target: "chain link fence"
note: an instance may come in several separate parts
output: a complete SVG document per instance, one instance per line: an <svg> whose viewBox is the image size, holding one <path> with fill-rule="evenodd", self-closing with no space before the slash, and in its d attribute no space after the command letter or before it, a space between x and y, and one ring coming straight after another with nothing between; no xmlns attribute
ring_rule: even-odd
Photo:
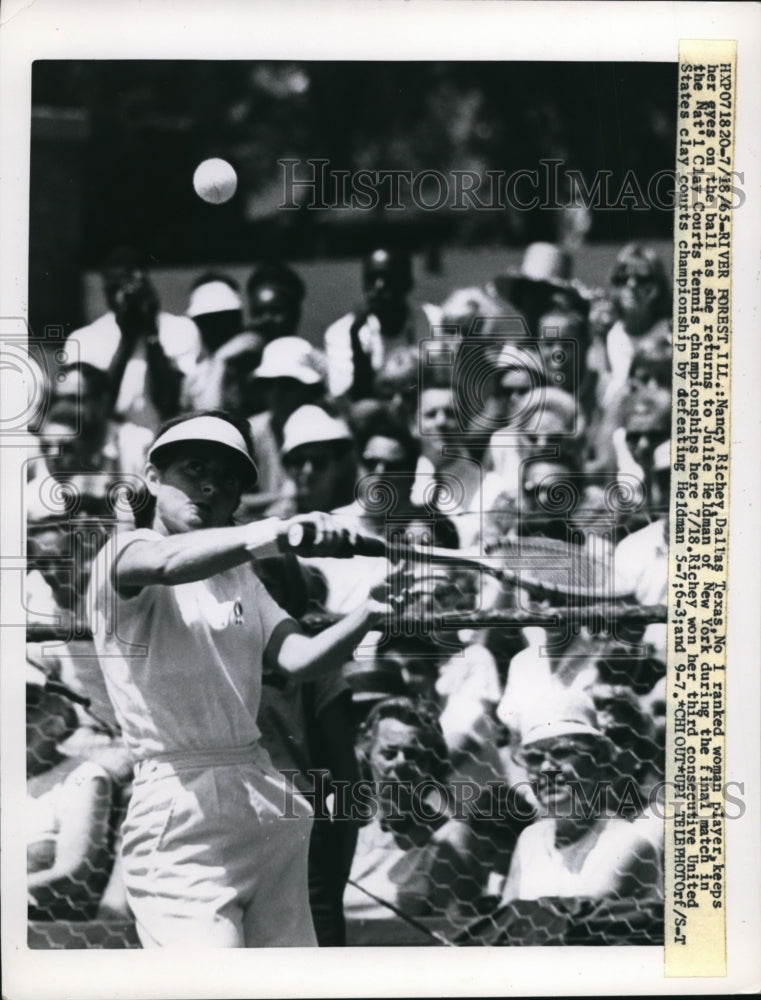
<svg viewBox="0 0 761 1000"><path fill-rule="evenodd" d="M344 897L348 945L447 945L658 944L662 938L660 782L663 778L665 665L647 638L648 630L665 628L666 607L634 602L541 583L558 579L558 547L548 555L556 564L547 574L548 553L540 546L531 551L524 577L505 575L486 601L483 567L447 567L427 597L369 657L346 665L343 673L350 689L361 782L339 801L333 796L333 823L350 822L358 827L357 845ZM28 625L27 708L29 946L36 948L130 948L139 946L124 892L118 857L120 827L129 800L131 771L86 629L76 613L69 623ZM532 743L525 735L533 724L558 721L551 703L556 685L578 700L556 737ZM315 633L337 617L313 610L301 619L305 631ZM503 569L509 570L512 553L502 553ZM31 562L31 569L45 572L44 561Z"/></svg>

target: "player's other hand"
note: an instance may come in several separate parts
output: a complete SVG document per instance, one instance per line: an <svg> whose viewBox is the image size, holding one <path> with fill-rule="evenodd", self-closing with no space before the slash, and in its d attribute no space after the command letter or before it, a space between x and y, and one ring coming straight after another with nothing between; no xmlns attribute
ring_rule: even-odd
<svg viewBox="0 0 761 1000"><path fill-rule="evenodd" d="M392 566L386 578L371 589L368 603L379 623L394 618L399 618L408 610L415 600L417 587L415 569L402 559Z"/></svg>

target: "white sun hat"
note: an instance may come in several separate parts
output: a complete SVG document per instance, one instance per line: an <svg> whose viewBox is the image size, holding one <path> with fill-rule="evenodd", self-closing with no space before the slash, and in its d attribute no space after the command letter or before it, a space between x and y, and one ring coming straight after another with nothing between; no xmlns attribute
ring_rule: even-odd
<svg viewBox="0 0 761 1000"><path fill-rule="evenodd" d="M326 376L323 355L304 338L292 336L274 339L264 347L260 364L253 374L258 378L266 379L283 378L292 378L306 385L315 385L325 381Z"/></svg>
<svg viewBox="0 0 761 1000"><path fill-rule="evenodd" d="M558 737L579 735L595 737L602 740L604 736L598 725L597 716L592 699L584 692L570 690L560 686L559 682L554 682L557 690L551 693L543 692L544 696L531 712L527 714L522 728L521 741L524 746L541 741Z"/></svg>
<svg viewBox="0 0 761 1000"><path fill-rule="evenodd" d="M333 417L320 407L313 405L304 405L296 410L284 424L282 454L286 455L301 445L326 442L352 441L352 434L344 419Z"/></svg>
<svg viewBox="0 0 761 1000"><path fill-rule="evenodd" d="M220 280L213 280L200 285L191 292L187 313L190 318L221 312L242 310L242 301L240 295L229 285L225 282Z"/></svg>

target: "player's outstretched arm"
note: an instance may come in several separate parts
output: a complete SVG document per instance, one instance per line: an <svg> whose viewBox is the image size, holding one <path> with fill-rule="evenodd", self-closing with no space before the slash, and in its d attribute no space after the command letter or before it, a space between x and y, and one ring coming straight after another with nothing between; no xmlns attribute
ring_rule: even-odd
<svg viewBox="0 0 761 1000"><path fill-rule="evenodd" d="M315 539L311 544L311 553L329 556L345 549L353 534L327 515L314 514L283 521L276 518L239 526L205 529L172 535L158 539L139 537L124 548L115 567L114 582L118 591L126 594L154 584L172 586L204 579L251 560L280 554L278 539L296 522L313 524Z"/></svg>

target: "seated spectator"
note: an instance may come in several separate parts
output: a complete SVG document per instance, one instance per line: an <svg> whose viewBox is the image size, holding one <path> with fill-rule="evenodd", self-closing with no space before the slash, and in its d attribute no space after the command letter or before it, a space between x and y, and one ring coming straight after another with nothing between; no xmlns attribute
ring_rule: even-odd
<svg viewBox="0 0 761 1000"><path fill-rule="evenodd" d="M429 381L419 393L419 424L410 430L419 432L421 451L412 496L414 504L428 507L455 520L462 548L470 548L491 534L491 518L512 508L498 476L484 472L482 463L470 456L464 443L466 439L458 418L456 398L448 375L439 378L433 372Z"/></svg>
<svg viewBox="0 0 761 1000"><path fill-rule="evenodd" d="M514 428L508 425L492 434L485 458L485 465L500 476L507 494L518 499L521 487L521 466L525 460L539 456L554 457L559 451L576 450L583 430L577 422L578 408L573 397L564 391L550 386L544 389L541 407L530 427Z"/></svg>
<svg viewBox="0 0 761 1000"><path fill-rule="evenodd" d="M623 684L595 684L591 691L599 727L612 744L611 768L614 773L614 794L619 802L625 802L631 816L638 803L645 806L651 788L658 777L656 761L659 749L655 737L655 727L641 700L630 686Z"/></svg>
<svg viewBox="0 0 761 1000"><path fill-rule="evenodd" d="M130 523L131 518L127 501L115 490L119 482L127 493L137 490L152 436L148 428L128 422L110 421L110 385L107 373L89 364L75 363L63 367L53 388L48 409L39 432L39 456L30 462L28 478L27 515L30 521L44 519L70 509L56 506L56 496L64 499L68 489L59 492L54 484L68 484L78 512Z"/></svg>
<svg viewBox="0 0 761 1000"><path fill-rule="evenodd" d="M474 851L471 831L463 820L451 818L447 807L451 796L447 787L449 771L446 746L435 709L405 697L388 699L373 707L359 736L359 755L373 791L370 822L361 829L344 902L347 918L395 920L393 912L364 893L363 888L414 917L436 914L456 919L482 891L487 874Z"/></svg>
<svg viewBox="0 0 761 1000"><path fill-rule="evenodd" d="M364 722L369 712L380 702L389 698L414 693L409 691L398 662L388 656L348 661L342 668L342 674L351 691L353 724L356 731Z"/></svg>
<svg viewBox="0 0 761 1000"><path fill-rule="evenodd" d="M325 332L324 340L328 363L329 391L334 398L362 399L375 396L375 378L391 348L405 345L413 347L430 335L430 328L438 322L439 310L432 305L411 306L408 297L413 287L412 263L408 255L378 248L362 261L362 277L364 303L332 324Z"/></svg>
<svg viewBox="0 0 761 1000"><path fill-rule="evenodd" d="M664 337L649 343L638 350L633 359L627 390L621 401L620 409L621 425L612 435L611 445L615 453L618 473L641 480L643 487L649 483L647 506L653 512L669 506L668 490L664 495L651 475L654 451L657 447L670 438L671 424L671 391L672 381L671 360L672 346L670 338Z"/></svg>
<svg viewBox="0 0 761 1000"><path fill-rule="evenodd" d="M188 375L194 366L200 345L197 326L189 318L175 316L160 310L157 294L148 277L147 258L134 249L125 247L114 251L108 258L103 270L103 288L109 311L89 325L73 332L68 339L77 349L78 355L74 360L86 363L108 373L111 389L110 408L119 419L125 419L155 431L160 423L177 412L182 376Z"/></svg>
<svg viewBox="0 0 761 1000"><path fill-rule="evenodd" d="M583 378L583 362L587 353L588 330L586 313L577 310L554 307L540 317L538 327L537 349L545 371L547 384L568 392L576 399L580 399L581 385Z"/></svg>
<svg viewBox="0 0 761 1000"><path fill-rule="evenodd" d="M549 243L537 242L529 245L524 252L520 268L510 268L487 283L487 291L504 301L508 314L514 312L525 317L530 337L539 336L540 318L554 308L566 312L577 312L585 317L588 313L589 290L572 277L573 258L567 249Z"/></svg>
<svg viewBox="0 0 761 1000"><path fill-rule="evenodd" d="M441 312L438 324L431 332L435 335L459 338L470 341L489 339L503 339L530 336L524 319L518 311L478 287L458 288L450 293L440 307Z"/></svg>
<svg viewBox="0 0 761 1000"><path fill-rule="evenodd" d="M355 437L360 477L356 487L356 497L352 503L336 509L335 513L343 517L356 519L358 529L385 537L388 522L399 523L413 507L411 498L420 451L420 444L410 433L407 427L394 418L388 409L381 404L376 404L370 414L356 428Z"/></svg>
<svg viewBox="0 0 761 1000"><path fill-rule="evenodd" d="M627 597L642 605L648 606L668 603L668 506L651 523L629 535L617 544L614 553L615 593L622 597ZM668 496L668 485L671 472L670 439L658 446L653 453L652 467L646 485L658 490L661 496ZM629 631L629 639L635 642L640 636L649 653L665 663L666 658L666 623L653 623L642 629Z"/></svg>
<svg viewBox="0 0 761 1000"><path fill-rule="evenodd" d="M394 416L408 424L417 418L417 408L420 356L418 347L408 345L391 348L375 378L375 392L377 399L385 403Z"/></svg>
<svg viewBox="0 0 761 1000"><path fill-rule="evenodd" d="M205 274L192 285L187 315L193 319L199 331L201 346L192 369L188 374L183 385L181 403L183 411L228 408L237 416L247 415L248 378L260 360L264 343L261 337L243 329L243 306L236 282L225 275Z"/></svg>
<svg viewBox="0 0 761 1000"><path fill-rule="evenodd" d="M288 511L294 514L315 511L330 511L353 501L356 476L356 461L354 443L350 429L343 419L332 416L319 406L305 404L293 412L284 425L281 458L287 474L295 486L294 495L270 508L268 513L289 516Z"/></svg>
<svg viewBox="0 0 761 1000"><path fill-rule="evenodd" d="M282 465L280 453L283 443L283 434L286 421L300 406L316 404L324 396L326 375L324 356L306 341L298 337L283 336L265 345L260 366L253 372L259 393L266 405L265 410L252 416L249 421L259 473L256 492L267 495L288 495L294 486Z"/></svg>
<svg viewBox="0 0 761 1000"><path fill-rule="evenodd" d="M636 348L643 345L645 337L660 337L669 334L672 306L671 283L665 266L654 250L639 243L630 243L618 255L610 279L613 300L618 318L608 332L606 344L609 375L602 400L604 406L624 389Z"/></svg>
<svg viewBox="0 0 761 1000"><path fill-rule="evenodd" d="M521 536L539 536L565 541L569 536L569 518L579 497L572 479L576 470L568 456L554 458L531 458L523 462L521 492L516 529Z"/></svg>
<svg viewBox="0 0 761 1000"><path fill-rule="evenodd" d="M610 441L619 421L619 408L627 386L634 354L652 341L670 340L672 300L670 279L661 260L652 249L638 243L632 243L623 248L617 258L611 277L611 290L617 318L605 336L605 370L599 375L597 400L599 415L593 436L595 468L607 469L611 467Z"/></svg>
<svg viewBox="0 0 761 1000"><path fill-rule="evenodd" d="M267 262L257 266L248 278L246 289L249 321L248 328L261 337L265 345L280 337L293 337L297 335L306 291L304 283L297 273L286 265L276 262Z"/></svg>
<svg viewBox="0 0 761 1000"><path fill-rule="evenodd" d="M109 843L109 819L111 807L111 782L105 770L93 762L64 757L58 746L76 729L77 721L73 707L67 699L47 689L47 676L39 669L29 664L27 683L27 881L30 919L39 920L86 920L94 918L100 898L107 884L113 861Z"/></svg>
<svg viewBox="0 0 761 1000"><path fill-rule="evenodd" d="M87 588L91 559L82 558L81 550L75 558L72 546L72 522L64 518L54 516L47 519L30 522L27 529L27 570L25 584L27 626L58 628L70 633L85 622L84 608L81 603Z"/></svg>
<svg viewBox="0 0 761 1000"><path fill-rule="evenodd" d="M537 797L540 818L524 830L519 837L502 895L502 901L540 899L545 897L606 898L621 899L662 894L662 848L656 843L651 826L645 821L620 819L602 794L593 806L602 781L610 778L612 746L601 730L590 698L562 691L524 726L520 755Z"/></svg>
<svg viewBox="0 0 761 1000"><path fill-rule="evenodd" d="M495 711L502 690L494 657L483 643L484 632L453 629L441 621L444 615L473 610L477 600L477 583L469 571L454 571L447 567L423 564L414 568L415 575L410 597L410 616L419 630L412 645L408 636L386 639L378 649L379 656L396 656L414 693L426 696L439 707L442 731L447 745L452 778L471 781L483 787L487 781L501 777L502 769L496 746L498 736ZM404 638L412 649L405 649Z"/></svg>

